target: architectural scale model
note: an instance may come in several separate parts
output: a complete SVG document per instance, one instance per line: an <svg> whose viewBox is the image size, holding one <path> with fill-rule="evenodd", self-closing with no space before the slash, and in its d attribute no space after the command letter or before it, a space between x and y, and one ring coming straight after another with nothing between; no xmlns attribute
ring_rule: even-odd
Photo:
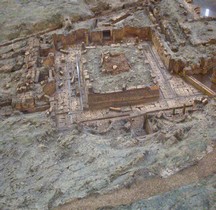
<svg viewBox="0 0 216 210"><path fill-rule="evenodd" d="M109 139L105 145L109 144L117 150L121 148L131 148L132 144L137 146L137 152L133 151L124 156L127 150L121 153L123 158L128 161L128 167L120 166L114 175L109 174L108 178L101 184L108 189L89 183L78 189L75 184L71 184L69 176L73 176L76 181L75 171L50 184L53 188L58 189L51 198L38 187L44 200L36 202L32 196L28 203L23 196L30 190L26 188L21 192L22 202L15 202L19 194L17 190L12 197L6 195L7 187L0 194L3 199L1 209L97 209L110 206L114 208L122 204L127 205L150 196L139 196L133 200L129 191L128 200L120 196L123 191L116 186L122 186L129 180L126 176L156 176L164 178L171 176L188 167L193 162L179 161L168 170L163 169L163 162L156 164L156 159L151 159L151 155L159 154L161 147L171 147L197 135L203 138L197 129L191 134L192 122L196 124L200 119L206 136L211 142L199 154L204 151L214 151L216 126L215 109L206 107L211 106L215 107L216 87L216 7L213 0L212 8L205 8L203 2L192 0L142 0L128 1L85 1L90 9L90 15L74 18L66 12L59 17L59 25L47 22L41 31L35 28L40 26L39 22L32 27L36 29L32 32L26 28L18 35L0 43L0 116L4 125L0 126L0 130L5 139L9 138L3 131L8 128L13 134L15 140L20 132L13 133L13 124L19 125L19 121L10 125L10 119L14 117L22 120L31 118L35 120L41 118L45 126L52 125L37 144L41 151L51 150L45 154L56 152L53 158L51 177L55 174L54 159L65 174L65 167L70 168L70 161L63 158L80 153L79 146L83 145L83 156L92 154L92 160L87 160L89 164L102 158L105 153L108 160L111 154L115 157L115 152L105 152L106 145L97 150L97 157L93 155L97 146L92 146L89 139L99 136L97 141L100 145L100 139ZM144 146L141 152L143 142L150 142L150 138L164 146ZM109 203L107 193L119 190L119 195ZM98 193L98 199L104 195L104 202L93 202L94 193ZM38 163L38 168L29 169L27 174L36 173L42 166ZM41 175L42 185L50 181L44 178L50 175ZM35 127L32 133L33 137L37 129L37 122L28 124ZM198 156L191 158L199 152L194 152L187 157L198 161ZM157 159L172 157L172 154L165 153ZM77 170L81 170L81 163L88 164L80 159ZM56 143L61 145L62 150L53 148ZM48 139L56 135L53 141L48 145ZM161 192L157 190L148 195L156 195ZM124 139L115 144L115 139L120 139L119 135ZM169 191L175 188L167 187L163 192ZM113 167L116 161L112 160L109 167ZM36 182L36 178L31 178L30 184ZM16 172L17 179L24 176ZM101 180L98 172L93 176ZM149 161L147 166L139 161ZM20 137L20 141L27 141L25 137ZM177 155L180 147L172 153ZM23 185L29 178L22 179ZM1 154L8 149L0 149ZM134 207L120 209L139 209ZM18 164L21 168L24 160ZM199 209L192 206L187 209ZM129 154L137 154L136 158ZM97 163L102 167L104 163ZM5 183L10 182L5 178ZM84 192L84 188L90 190ZM39 153L34 150L33 154ZM61 152L65 154L60 157ZM182 186L184 183L175 186ZM187 166L182 163L187 162Z"/></svg>

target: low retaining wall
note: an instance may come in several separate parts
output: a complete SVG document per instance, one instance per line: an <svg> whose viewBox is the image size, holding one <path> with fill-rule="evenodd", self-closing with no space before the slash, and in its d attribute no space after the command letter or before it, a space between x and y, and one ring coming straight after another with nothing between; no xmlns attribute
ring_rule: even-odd
<svg viewBox="0 0 216 210"><path fill-rule="evenodd" d="M159 86L155 85L155 86L148 87L137 89L128 90L119 92L105 93L101 94L97 93L89 93L88 96L88 101L89 109L97 109L106 108L114 106L115 107L133 105L146 102L150 102L156 99L158 99L159 95Z"/></svg>

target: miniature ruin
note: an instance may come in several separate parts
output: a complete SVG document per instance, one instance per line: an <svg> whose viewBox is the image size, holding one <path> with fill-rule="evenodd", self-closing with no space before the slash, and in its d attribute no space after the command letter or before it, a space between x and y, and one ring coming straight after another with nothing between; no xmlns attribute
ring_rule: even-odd
<svg viewBox="0 0 216 210"><path fill-rule="evenodd" d="M60 25L56 28L46 28L46 30L13 39L0 43L0 74L2 74L0 102L0 114L2 118L22 114L27 115L33 113L45 113L46 117L54 122L56 131L60 133L68 132L75 124L80 131L87 130L94 134L104 135L113 128L113 124L121 124L121 129L126 133L131 131L131 136L136 136L138 140L142 140L147 136L160 132L161 143L171 145L181 141L186 135L184 129L171 132L163 133L166 124L171 130L175 124L188 122L191 115L205 106L216 97L216 20L215 11L205 10L197 1L187 0L172 0L167 7L167 1L157 0L146 0L119 4L120 6L114 9L109 3L91 4L91 10L94 15L74 20L66 14L62 15ZM169 12L169 6L176 9Z"/></svg>
<svg viewBox="0 0 216 210"><path fill-rule="evenodd" d="M26 40L24 51L24 59L22 65L25 69L25 74L17 86L17 94L12 99L11 105L16 109L25 112L36 112L51 109L54 115L59 116L60 113L70 114L77 110L81 112L91 110L145 104L155 101L156 103L165 99L176 99L183 96L192 97L203 93L211 96L215 96L215 51L207 55L196 55L196 63L192 63L188 58L178 56L188 41L192 48L201 45L215 44L214 30L215 32L214 17L199 17L200 13L189 1L184 1L178 6L195 17L183 23L179 22L179 28L182 32L180 38L173 29L171 25L164 20L159 21L161 15L157 5L160 1L154 3L148 2L138 4L134 7L127 9L123 9L119 15L110 14L73 24L68 16L64 18L63 29L39 36L34 36ZM190 31L194 24L199 24L201 28L207 23L207 35L201 39L198 30ZM207 86L196 78L196 74L212 74ZM2 65L1 72L15 71L12 66ZM18 41L15 45L18 50L23 41ZM14 44L6 46L14 50ZM171 80L167 81L169 75L173 75ZM175 86L177 81L179 85Z"/></svg>

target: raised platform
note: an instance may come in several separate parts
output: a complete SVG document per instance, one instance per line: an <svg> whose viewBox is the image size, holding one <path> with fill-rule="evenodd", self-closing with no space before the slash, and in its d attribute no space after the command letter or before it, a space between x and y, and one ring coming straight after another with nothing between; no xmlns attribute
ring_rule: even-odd
<svg viewBox="0 0 216 210"><path fill-rule="evenodd" d="M149 43L145 42L138 44L131 42L131 43L106 46L97 46L96 48L90 49L83 55L82 61L84 61L82 66L84 75L83 76L85 86L87 101L87 105L90 109L101 108L106 108L112 106L127 106L151 101L157 99L159 96L159 87L156 79L153 73L151 63L148 59L147 55L150 45Z"/></svg>

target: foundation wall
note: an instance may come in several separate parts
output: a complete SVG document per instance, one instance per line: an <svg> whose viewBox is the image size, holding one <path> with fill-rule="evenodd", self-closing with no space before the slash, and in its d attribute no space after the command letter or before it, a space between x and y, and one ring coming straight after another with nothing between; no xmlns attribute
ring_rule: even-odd
<svg viewBox="0 0 216 210"><path fill-rule="evenodd" d="M86 29L79 29L79 30L71 32L71 33L67 35L61 34L54 34L53 37L55 48L55 49L66 48L70 45L72 45L76 43L85 42L86 42L86 34L89 34L89 38L91 42L96 43L102 44L103 40L103 31L92 31L90 32ZM120 41L125 37L138 37L143 40L147 40L145 41L151 40L151 31L150 27L141 28L131 27L128 26L120 29L112 29L111 32L112 39L114 42L119 41Z"/></svg>
<svg viewBox="0 0 216 210"><path fill-rule="evenodd" d="M197 64L193 64L184 69L185 70L187 71L183 72L187 74L187 75L200 74L205 74L211 70L216 70L216 55L212 55L212 57L208 57L204 58L205 57L200 58L200 60Z"/></svg>
<svg viewBox="0 0 216 210"><path fill-rule="evenodd" d="M61 41L63 49L67 48L67 47L70 43L70 36L68 35L64 36L64 35L61 37Z"/></svg>
<svg viewBox="0 0 216 210"><path fill-rule="evenodd" d="M156 33L158 32L152 31L151 32L151 38L152 42L158 53L161 59L168 70L172 72L179 73L183 73L183 72L188 75L199 74L205 74L210 70L215 68L214 65L216 62L216 55L212 55L211 57L200 57L198 62L195 64L189 64L185 61L180 59L174 58L169 54L167 49L165 48L164 44L160 39L160 35Z"/></svg>
<svg viewBox="0 0 216 210"><path fill-rule="evenodd" d="M186 64L180 59L175 59L171 58L169 62L168 70L170 70L172 72L178 73L183 72L184 67L185 69Z"/></svg>
<svg viewBox="0 0 216 210"><path fill-rule="evenodd" d="M150 86L152 87L147 87L138 89L134 89L118 92L114 92L101 94L97 93L89 93L88 96L88 101L89 107L90 109L107 108L113 106L125 106L137 104L145 102L149 102L159 97L159 87L157 86Z"/></svg>
<svg viewBox="0 0 216 210"><path fill-rule="evenodd" d="M68 46L83 42L85 42L86 38L85 34L89 32L88 31L87 29L79 29L79 30L71 32L71 33L67 35L61 34L54 34L53 36L53 40L55 48L55 49L59 49L61 48L66 49Z"/></svg>
<svg viewBox="0 0 216 210"><path fill-rule="evenodd" d="M178 73L182 72L186 65L182 60L178 59L176 59L172 58L171 54L168 53L168 51L164 45L164 44L160 39L160 35L156 32L152 30L151 33L151 39L154 46L156 50L162 61L168 70L172 72Z"/></svg>
<svg viewBox="0 0 216 210"><path fill-rule="evenodd" d="M117 40L117 42L122 40L124 38L124 34L125 32L124 28L120 29L114 29L112 34L113 38L113 41L116 42Z"/></svg>
<svg viewBox="0 0 216 210"><path fill-rule="evenodd" d="M85 42L86 39L85 34L89 31L86 29L80 29L76 31L75 34L76 38L76 42L81 43L81 42Z"/></svg>
<svg viewBox="0 0 216 210"><path fill-rule="evenodd" d="M152 30L148 27L144 28L140 28L130 27L129 26L119 29L113 29L113 33L112 34L114 43L116 41L120 41L125 37L138 37L143 40L147 40L146 41L150 40L151 36L150 35L150 30Z"/></svg>
<svg viewBox="0 0 216 210"><path fill-rule="evenodd" d="M90 37L91 42L98 43L100 43L101 45L103 38L103 36L102 31L93 31L93 33L92 31L90 35L91 39Z"/></svg>
<svg viewBox="0 0 216 210"><path fill-rule="evenodd" d="M143 40L150 40L151 36L150 38L150 28L148 27L143 28L139 28L131 27L128 26L124 28L124 36L127 37L138 37Z"/></svg>
<svg viewBox="0 0 216 210"><path fill-rule="evenodd" d="M170 70L169 68L170 66L170 58L171 56L166 53L165 49L161 41L160 40L159 35L155 34L157 33L153 31L151 31L151 38L152 42L158 53L161 59L166 67L167 68Z"/></svg>

